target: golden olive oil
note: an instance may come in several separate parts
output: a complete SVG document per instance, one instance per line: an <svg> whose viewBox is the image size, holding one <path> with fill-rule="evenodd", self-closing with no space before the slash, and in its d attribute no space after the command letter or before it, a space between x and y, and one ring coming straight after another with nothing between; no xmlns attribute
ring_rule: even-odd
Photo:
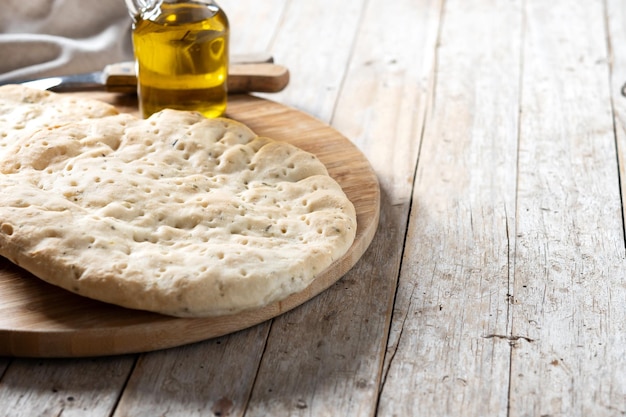
<svg viewBox="0 0 626 417"><path fill-rule="evenodd" d="M225 13L216 5L190 1L185 3L163 3L157 11L136 21L133 33L133 41L137 63L138 89L140 111L144 117L166 108L197 111L208 117L219 117L225 112L227 99L228 48L229 26Z"/></svg>

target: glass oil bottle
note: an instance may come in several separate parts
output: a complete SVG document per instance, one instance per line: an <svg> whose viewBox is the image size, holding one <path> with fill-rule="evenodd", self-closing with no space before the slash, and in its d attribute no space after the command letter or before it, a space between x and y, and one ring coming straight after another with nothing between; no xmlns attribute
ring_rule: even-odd
<svg viewBox="0 0 626 417"><path fill-rule="evenodd" d="M134 20L133 40L137 69L139 106L141 114L145 117L166 108L197 111L208 117L218 117L224 114L227 102L229 23L225 12L212 0L156 0L152 2L144 0L126 0Z"/></svg>

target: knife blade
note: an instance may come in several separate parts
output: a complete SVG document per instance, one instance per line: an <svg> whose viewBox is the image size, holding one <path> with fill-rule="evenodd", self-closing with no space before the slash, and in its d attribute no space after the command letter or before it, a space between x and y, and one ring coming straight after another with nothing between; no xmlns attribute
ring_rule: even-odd
<svg viewBox="0 0 626 417"><path fill-rule="evenodd" d="M107 65L102 71L44 78L19 82L9 82L13 84L21 84L29 87L57 92L94 91L104 91L133 94L137 91L137 81L134 62L122 62L114 64ZM287 85L289 81L289 72L286 67L272 63L271 57L263 62L258 62L257 55L252 56L242 56L232 60L236 63L229 65L227 84L229 93L260 92L266 92L270 93L282 91ZM257 62L250 62L255 59Z"/></svg>

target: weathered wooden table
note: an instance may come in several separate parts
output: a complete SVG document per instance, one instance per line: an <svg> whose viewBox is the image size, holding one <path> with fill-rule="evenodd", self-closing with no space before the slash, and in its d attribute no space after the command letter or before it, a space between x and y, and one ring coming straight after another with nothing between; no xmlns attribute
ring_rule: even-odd
<svg viewBox="0 0 626 417"><path fill-rule="evenodd" d="M0 358L0 416L410 416L618 416L626 414L626 270L623 203L626 143L626 3L618 0L553 1L531 0L441 0L347 1L221 0L232 24L232 51L268 51L291 70L291 85L282 93L266 97L302 111L331 125L363 150L379 178L382 196L379 228L371 246L354 268L331 288L300 307L263 324L216 339L149 353L81 359Z"/></svg>

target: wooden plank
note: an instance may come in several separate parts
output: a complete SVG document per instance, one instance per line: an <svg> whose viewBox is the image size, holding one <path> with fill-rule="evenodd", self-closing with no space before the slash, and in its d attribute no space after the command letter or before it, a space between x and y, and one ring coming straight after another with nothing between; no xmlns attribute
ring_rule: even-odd
<svg viewBox="0 0 626 417"><path fill-rule="evenodd" d="M133 356L72 360L53 360L17 359L13 361L3 377L0 386L0 402L3 416L14 417L77 415L88 417L108 417L117 402L123 387L132 369L134 362Z"/></svg>
<svg viewBox="0 0 626 417"><path fill-rule="evenodd" d="M427 107L430 103L434 78L435 52L441 16L442 0L407 1L395 1L381 10L376 4L370 4L365 15L348 74L344 83L333 120L333 126L345 133L365 152L378 175L384 197L381 209L380 242L372 245L388 252L382 259L389 259L380 273L391 282L397 279L407 224L415 171ZM385 358L385 371L396 347L398 333L396 328L402 324L396 320L388 346L389 353ZM396 28L380 37L380 25ZM413 48L405 48L408 43Z"/></svg>
<svg viewBox="0 0 626 417"><path fill-rule="evenodd" d="M430 98L435 60L435 48L441 10L441 0L402 0L387 4L383 9L376 4L368 3L351 61L332 120L332 126L345 134L365 153L378 175L381 185L393 205L406 205L410 202L416 163L425 114ZM381 31L384 27L393 28L381 36Z"/></svg>
<svg viewBox="0 0 626 417"><path fill-rule="evenodd" d="M614 128L616 139L619 171L622 211L622 222L626 221L626 206L623 201L626 194L626 48L626 2L614 0L607 0L605 13L608 27L610 73ZM613 377L608 387L601 389L602 395L598 397L597 403L602 405L606 410L605 415L610 413L626 415L626 355L622 354L611 367ZM616 333L612 335L604 334L610 337L610 349L615 353L619 354L619 347L623 353L626 345L626 319L624 315L624 305L626 305L626 297L622 278L622 285L614 293L611 289L611 298L617 300L610 304L621 308L622 314L615 317L611 314L612 325Z"/></svg>
<svg viewBox="0 0 626 417"><path fill-rule="evenodd" d="M381 221L377 234L365 257L337 284L311 302L274 321L261 367L246 416L284 415L347 416L367 416L375 413L387 336L407 221L412 179L416 161L423 114L427 97L428 76L431 72L439 13L439 2L422 1L417 8L415 1L396 1L381 8L374 2L369 2L364 9L351 61L332 119L332 125L348 136L364 151L375 168L382 185ZM394 35L381 37L379 28L394 25ZM417 49L408 49L399 38L405 38ZM396 175L387 168L388 163L395 163ZM423 56L432 58L422 63ZM399 178L403 185L395 185ZM411 120L417 114L418 121Z"/></svg>
<svg viewBox="0 0 626 417"><path fill-rule="evenodd" d="M515 174L522 19L521 1L450 0L445 2L438 44L435 81L429 106L418 164L410 222L395 306L388 354L389 363L380 398L379 415L398 415L443 416L450 415L485 416L505 416L507 412L509 361L509 274L515 223Z"/></svg>
<svg viewBox="0 0 626 417"><path fill-rule="evenodd" d="M231 53L242 54L265 52L272 54L271 43L280 24L281 19L287 6L287 0L268 0L261 2L254 0L220 0L218 3L223 9L227 15L230 25L230 49Z"/></svg>
<svg viewBox="0 0 626 417"><path fill-rule="evenodd" d="M612 106L613 106L616 141L617 148L621 191L622 196L626 196L626 51L623 45L626 45L626 4L618 0L607 0L607 8L606 13L607 17L610 61L611 62L610 73ZM622 207L625 211L623 217L626 218L626 205L622 203Z"/></svg>
<svg viewBox="0 0 626 417"><path fill-rule="evenodd" d="M520 130L518 196L513 321L513 332L528 339L519 341L512 356L511 416L541 415L594 416L612 416L626 413L626 365L624 351L626 300L623 227L609 86L609 60L606 37L606 18L603 2L532 1L525 1L526 27Z"/></svg>
<svg viewBox="0 0 626 417"><path fill-rule="evenodd" d="M312 2L289 2L281 21L280 27L270 47L277 63L284 65L291 70L289 86L280 93L262 96L282 103L303 111L327 122L331 119L353 45L355 32L359 22L365 0L347 0L339 2L331 0L321 0Z"/></svg>
<svg viewBox="0 0 626 417"><path fill-rule="evenodd" d="M115 412L114 417L155 416L167 415L169 417L232 416L243 416L271 323L267 322L238 333L172 350L160 351L142 355Z"/></svg>

